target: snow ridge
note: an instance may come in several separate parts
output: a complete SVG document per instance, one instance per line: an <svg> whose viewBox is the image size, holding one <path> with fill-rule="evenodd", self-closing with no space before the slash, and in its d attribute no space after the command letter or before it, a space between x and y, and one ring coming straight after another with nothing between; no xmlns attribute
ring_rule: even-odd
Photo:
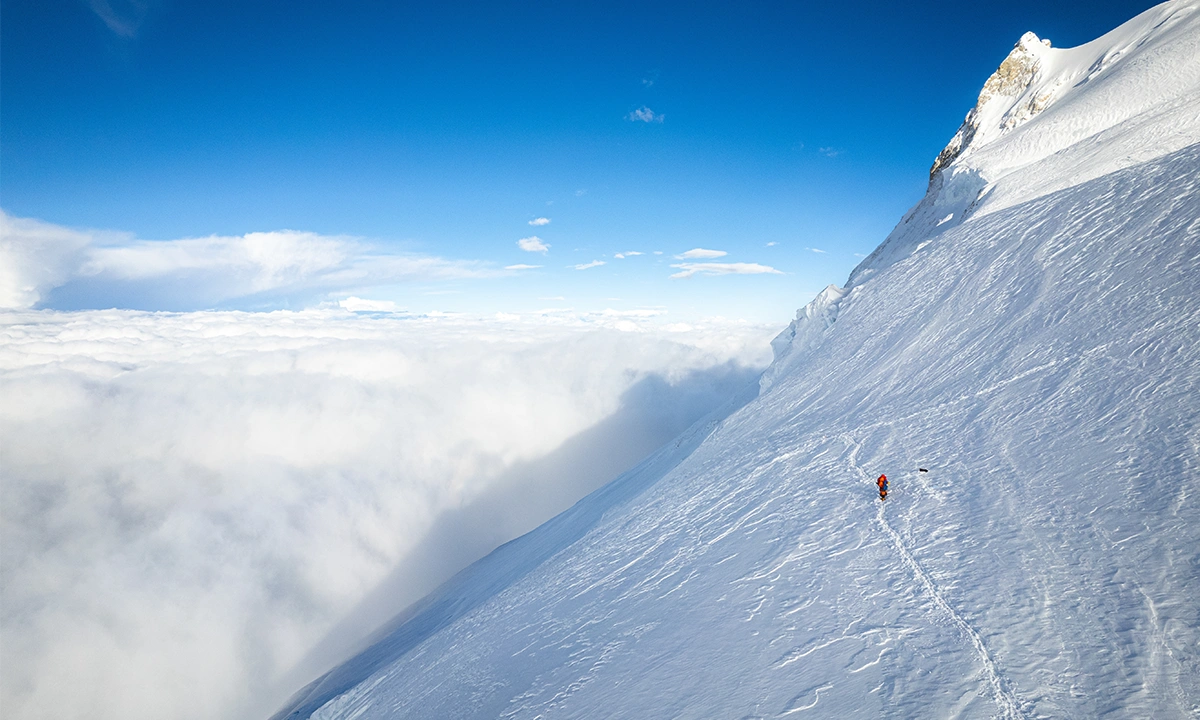
<svg viewBox="0 0 1200 720"><path fill-rule="evenodd" d="M827 331L837 319L839 305L848 291L831 284L804 307L797 311L795 319L771 343L775 360L760 379L760 387L765 391L778 378L803 359L805 353L813 351L819 346Z"/></svg>

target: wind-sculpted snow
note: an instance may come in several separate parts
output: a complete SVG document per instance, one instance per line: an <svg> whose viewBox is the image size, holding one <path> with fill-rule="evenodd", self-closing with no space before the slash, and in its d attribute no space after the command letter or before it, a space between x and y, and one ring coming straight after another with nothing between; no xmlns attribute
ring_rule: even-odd
<svg viewBox="0 0 1200 720"><path fill-rule="evenodd" d="M1200 464L1200 432L1195 405L1200 379L1200 145L1193 146L954 226L850 289L836 304L836 321L820 323L822 337L786 355L791 368L658 478L634 474L582 501L572 512L589 518L568 535L569 515L510 546L535 567L496 554L426 600L427 607L469 596L470 606L411 643L412 626L401 622L369 652L391 654L350 686L284 709L278 716L319 718L824 717L1188 718L1200 713L1200 524L1195 481ZM872 479L883 472L893 481L886 504L879 502ZM636 498L614 488L637 486Z"/></svg>

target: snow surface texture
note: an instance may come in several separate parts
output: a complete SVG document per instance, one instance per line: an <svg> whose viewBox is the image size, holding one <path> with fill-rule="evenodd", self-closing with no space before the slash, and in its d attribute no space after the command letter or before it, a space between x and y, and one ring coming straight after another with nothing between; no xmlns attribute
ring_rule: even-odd
<svg viewBox="0 0 1200 720"><path fill-rule="evenodd" d="M888 717L1186 718L1200 716L1200 423L1200 132L1184 108L1195 103L1200 13L1194 0L1160 5L1093 43L1068 51L1033 48L1045 64L1032 76L1055 86L1054 96L1003 131L977 132L931 182L930 194L851 278L850 288L825 291L776 342L778 360L758 398L721 423L699 425L640 467L467 570L385 628L370 649L300 693L278 718ZM939 224L936 209L963 182L980 182L986 196L970 198L968 216ZM891 478L891 495L879 502L873 481L883 471Z"/></svg>

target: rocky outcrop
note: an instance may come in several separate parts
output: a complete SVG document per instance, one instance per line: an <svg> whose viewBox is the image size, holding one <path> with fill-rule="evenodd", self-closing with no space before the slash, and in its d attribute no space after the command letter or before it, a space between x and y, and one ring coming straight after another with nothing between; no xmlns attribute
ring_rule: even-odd
<svg viewBox="0 0 1200 720"><path fill-rule="evenodd" d="M990 129L988 120L995 121L995 129L1001 132L1010 130L1043 110L1053 98L1053 89L1025 98L1026 92L1037 78L1042 65L1043 51L1050 46L1049 40L1040 40L1033 32L1026 32L1010 53L984 84L976 104L969 112L955 135L937 157L930 171L930 180L942 169L958 158L983 130Z"/></svg>

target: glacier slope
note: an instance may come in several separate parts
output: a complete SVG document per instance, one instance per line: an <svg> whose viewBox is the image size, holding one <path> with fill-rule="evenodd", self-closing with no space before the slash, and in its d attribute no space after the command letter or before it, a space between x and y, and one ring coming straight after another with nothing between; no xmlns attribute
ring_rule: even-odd
<svg viewBox="0 0 1200 720"><path fill-rule="evenodd" d="M751 717L880 715L902 717L1189 717L1200 710L1200 514L1195 505L1200 434L1193 405L1200 389L1200 256L1200 145L962 225L847 295L821 343L790 373L725 422L661 480L616 503L610 487L572 509L600 519L559 545L544 534L539 560L491 587L465 612L323 704L311 717ZM496 566L468 569L441 598L495 581ZM871 480L881 471L893 478L893 495L880 504Z"/></svg>
<svg viewBox="0 0 1200 720"><path fill-rule="evenodd" d="M1154 8L1093 43L1055 54L1008 103L1019 108L1026 89L1095 58L1109 58L1042 107L995 133L977 132L934 177L928 195L842 289L828 288L781 336L760 397L715 427L705 425L568 512L468 569L381 632L377 643L297 696L278 718L573 717L1195 717L1200 710L1200 517L1196 504L1200 446L1195 399L1200 395L1200 135L1194 114L1200 3L1176 0ZM1105 77L1161 80L1098 125L1087 125ZM892 496L880 504L872 480L881 471L892 479ZM971 211L946 223L938 214L948 201ZM1002 124L1007 111L985 115Z"/></svg>

